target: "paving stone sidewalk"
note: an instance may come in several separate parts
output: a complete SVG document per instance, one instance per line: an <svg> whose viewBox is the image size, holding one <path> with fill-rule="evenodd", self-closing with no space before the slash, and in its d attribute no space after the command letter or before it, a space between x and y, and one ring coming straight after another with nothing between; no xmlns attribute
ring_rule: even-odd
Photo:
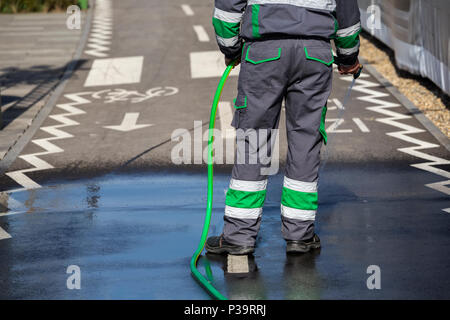
<svg viewBox="0 0 450 320"><path fill-rule="evenodd" d="M33 120L42 108L61 79L79 44L83 29L86 12L81 12L81 30L71 30L66 27L67 14L65 13L0 14L0 83L2 126L0 130L0 160L4 158L7 153L31 124ZM82 66L83 62L79 61L78 67Z"/></svg>

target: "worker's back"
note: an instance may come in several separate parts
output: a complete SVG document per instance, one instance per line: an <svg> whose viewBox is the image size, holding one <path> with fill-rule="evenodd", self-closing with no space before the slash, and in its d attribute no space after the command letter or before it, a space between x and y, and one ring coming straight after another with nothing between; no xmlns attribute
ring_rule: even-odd
<svg viewBox="0 0 450 320"><path fill-rule="evenodd" d="M287 37L296 37L334 39L339 57L344 65L353 63L357 56L359 47L358 35L361 29L359 9L356 0L215 0L215 9L213 21L219 45L223 53L228 57L234 57L239 55L238 51L241 47L238 39L251 40L273 39Z"/></svg>
<svg viewBox="0 0 450 320"><path fill-rule="evenodd" d="M250 39L254 40L269 37L276 37L281 35L292 36L313 36L322 37L328 39L334 37L337 30L337 21L332 13L336 8L335 0L247 0L248 9L243 16L242 24L241 36L246 39Z"/></svg>

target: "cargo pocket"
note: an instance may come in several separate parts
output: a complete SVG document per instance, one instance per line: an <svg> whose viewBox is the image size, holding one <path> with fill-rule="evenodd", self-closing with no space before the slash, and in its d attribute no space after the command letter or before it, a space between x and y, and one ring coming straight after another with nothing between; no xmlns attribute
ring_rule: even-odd
<svg viewBox="0 0 450 320"><path fill-rule="evenodd" d="M321 120L320 124L319 131L323 139L325 145L326 143L327 145L327 135L325 127L325 122L327 110L327 106L325 105L322 110Z"/></svg>
<svg viewBox="0 0 450 320"><path fill-rule="evenodd" d="M334 58L332 50L328 48L322 47L309 47L311 48L304 47L304 48L306 59L319 62L327 66L331 66L334 62Z"/></svg>
<svg viewBox="0 0 450 320"><path fill-rule="evenodd" d="M243 117L246 111L247 105L247 96L244 95L240 93L239 92L237 98L234 99L234 103L233 103L235 110L233 118L231 125L235 128L239 128L242 123Z"/></svg>
<svg viewBox="0 0 450 320"><path fill-rule="evenodd" d="M256 47L249 44L247 47L245 58L246 61L253 64L259 64L272 61L279 60L281 57L281 48L276 48Z"/></svg>

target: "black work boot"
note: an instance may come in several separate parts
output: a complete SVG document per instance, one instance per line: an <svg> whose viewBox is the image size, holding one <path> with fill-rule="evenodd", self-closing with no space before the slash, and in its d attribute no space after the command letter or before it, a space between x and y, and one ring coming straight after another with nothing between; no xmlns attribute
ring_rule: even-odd
<svg viewBox="0 0 450 320"><path fill-rule="evenodd" d="M311 239L305 240L295 241L291 240L287 240L286 252L289 253L305 253L311 250L312 249L317 249L321 247L320 241L319 237L315 234L314 235Z"/></svg>
<svg viewBox="0 0 450 320"><path fill-rule="evenodd" d="M221 254L226 253L234 255L243 255L250 254L254 252L254 247L250 246L242 246L236 245L229 243L222 238L222 236L212 236L207 239L205 247L208 253Z"/></svg>

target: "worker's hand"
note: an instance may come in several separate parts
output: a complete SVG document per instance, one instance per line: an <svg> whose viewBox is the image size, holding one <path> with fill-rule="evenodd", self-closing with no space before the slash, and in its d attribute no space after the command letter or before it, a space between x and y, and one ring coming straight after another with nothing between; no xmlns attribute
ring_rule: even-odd
<svg viewBox="0 0 450 320"><path fill-rule="evenodd" d="M225 62L226 66L228 66L235 60L230 59L225 57ZM240 57L236 59L236 62L234 66L235 67L239 65L241 61L241 57Z"/></svg>
<svg viewBox="0 0 450 320"><path fill-rule="evenodd" d="M344 66L340 65L338 66L338 70L341 75L354 74L355 74L359 71L360 67L360 64L358 58L353 66Z"/></svg>

